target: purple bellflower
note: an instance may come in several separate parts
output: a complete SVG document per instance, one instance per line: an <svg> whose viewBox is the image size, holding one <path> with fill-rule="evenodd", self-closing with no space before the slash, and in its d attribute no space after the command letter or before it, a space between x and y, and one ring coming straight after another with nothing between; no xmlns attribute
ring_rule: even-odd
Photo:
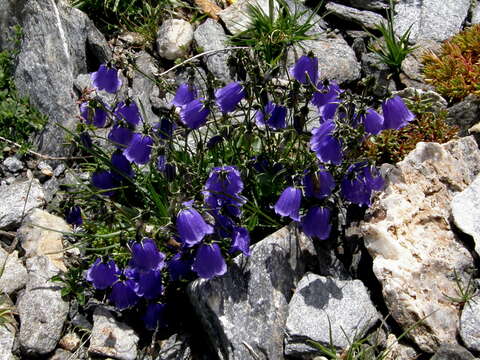
<svg viewBox="0 0 480 360"><path fill-rule="evenodd" d="M105 108L107 107L103 104L99 104L96 102L83 102L80 106L80 114L82 118L86 120L86 124L93 124L96 128L101 128L105 127L108 114Z"/></svg>
<svg viewBox="0 0 480 360"><path fill-rule="evenodd" d="M318 58L315 58L307 56L301 56L293 66L289 70L290 75L298 81L303 84L307 84L311 82L311 83L316 84L318 79Z"/></svg>
<svg viewBox="0 0 480 360"><path fill-rule="evenodd" d="M315 173L307 173L302 179L302 185L304 186L305 196L313 198L322 199L330 195L335 187L335 181L331 173L326 170L322 169Z"/></svg>
<svg viewBox="0 0 480 360"><path fill-rule="evenodd" d="M140 122L142 120L139 109L136 103L132 100L127 100L126 102L122 102L118 103L114 111L114 114L117 119L126 121L129 124L135 128Z"/></svg>
<svg viewBox="0 0 480 360"><path fill-rule="evenodd" d="M293 187L287 187L282 193L274 206L274 210L276 214L283 216L287 216L296 221L300 221L299 211L301 202L301 190L297 188Z"/></svg>
<svg viewBox="0 0 480 360"><path fill-rule="evenodd" d="M120 181L125 177L132 178L135 174L131 166L131 164L123 154L122 152L117 150L117 151L113 152L111 158L111 163L113 167L111 173L113 177Z"/></svg>
<svg viewBox="0 0 480 360"><path fill-rule="evenodd" d="M147 307L145 314L142 318L145 324L145 327L149 330L154 330L158 327L165 327L167 322L167 307L165 304L155 303L150 303Z"/></svg>
<svg viewBox="0 0 480 360"><path fill-rule="evenodd" d="M137 284L135 280L135 273L133 269L126 268L117 282L113 284L110 295L110 300L115 306L119 310L123 310L132 307L137 304L140 298L135 291Z"/></svg>
<svg viewBox="0 0 480 360"><path fill-rule="evenodd" d="M119 186L118 182L115 176L109 171L101 170L102 171L95 171L92 175L91 181L92 185L99 189L104 190L100 193L105 196L111 196L114 194L114 190L110 190Z"/></svg>
<svg viewBox="0 0 480 360"><path fill-rule="evenodd" d="M183 258L182 253L178 253L172 257L168 262L168 269L170 276L171 281L175 281L186 278L191 274L191 267L193 263L193 259L189 258Z"/></svg>
<svg viewBox="0 0 480 360"><path fill-rule="evenodd" d="M163 268L165 264L165 254L159 251L156 244L153 239L149 238L144 238L139 242L135 242L133 241L129 243L130 248L132 255L132 257L129 263L129 266L143 271L155 270L159 270Z"/></svg>
<svg viewBox="0 0 480 360"><path fill-rule="evenodd" d="M101 64L98 70L91 74L91 79L93 84L96 89L100 90L104 90L110 93L116 93L121 86L122 82L118 76L118 72L117 69L112 68L105 65L106 64Z"/></svg>
<svg viewBox="0 0 480 360"><path fill-rule="evenodd" d="M247 229L243 227L236 227L233 232L232 237L232 244L230 250L231 253L234 253L238 251L242 252L245 256L249 256L250 254L250 237L249 233Z"/></svg>
<svg viewBox="0 0 480 360"><path fill-rule="evenodd" d="M306 215L302 217L302 229L305 234L310 237L315 237L320 240L324 240L328 239L331 230L330 217L330 211L328 208L320 207L316 207L316 206L309 209Z"/></svg>
<svg viewBox="0 0 480 360"><path fill-rule="evenodd" d="M95 289L100 290L104 290L112 286L118 279L118 276L122 273L113 260L107 262L103 262L101 258L97 258L93 265L87 270L86 275L86 280L92 283Z"/></svg>
<svg viewBox="0 0 480 360"><path fill-rule="evenodd" d="M180 211L177 216L176 223L176 228L182 242L188 247L190 247L201 242L205 236L214 232L214 228L210 225L206 223L200 213L192 207L193 201L190 201L182 204L187 208Z"/></svg>
<svg viewBox="0 0 480 360"><path fill-rule="evenodd" d="M227 266L221 252L219 245L215 243L211 244L201 244L198 249L195 256L192 266L192 270L196 272L200 278L209 279L225 274L227 270Z"/></svg>
<svg viewBox="0 0 480 360"><path fill-rule="evenodd" d="M260 126L267 126L275 130L282 129L286 127L286 117L287 111L286 107L277 105L271 102L268 102L263 111L257 111L256 116L256 124Z"/></svg>
<svg viewBox="0 0 480 360"><path fill-rule="evenodd" d="M74 226L79 226L83 224L83 221L81 213L81 208L78 206L74 206L66 212L66 222Z"/></svg>
<svg viewBox="0 0 480 360"><path fill-rule="evenodd" d="M361 162L350 166L341 182L341 194L346 200L361 206L364 205L369 206L371 202L371 195L374 190L381 190L384 184L384 180L375 167L369 165L364 162Z"/></svg>
<svg viewBox="0 0 480 360"><path fill-rule="evenodd" d="M224 87L216 90L215 93L215 97L217 105L218 105L223 113L228 113L234 110L237 105L245 96L245 92L243 86L236 82L232 82Z"/></svg>
<svg viewBox="0 0 480 360"><path fill-rule="evenodd" d="M181 107L180 114L180 119L182 123L186 126L191 129L197 129L205 124L207 120L210 110L206 108L202 101L205 99L196 99Z"/></svg>
<svg viewBox="0 0 480 360"><path fill-rule="evenodd" d="M174 123L168 119L166 118L162 118L158 123L154 124L153 129L155 133L156 133L158 137L165 140L171 138L176 127Z"/></svg>
<svg viewBox="0 0 480 360"><path fill-rule="evenodd" d="M150 300L155 299L162 295L163 291L162 282L162 275L160 270L156 270L142 271L136 268L131 269L135 283L133 289L136 295Z"/></svg>
<svg viewBox="0 0 480 360"><path fill-rule="evenodd" d="M320 161L326 163L330 162L335 165L339 165L342 161L343 157L340 140L333 136L332 134L335 128L335 124L332 120L328 120L321 124L319 128L315 128L312 132L312 136L310 142L310 147Z"/></svg>
<svg viewBox="0 0 480 360"><path fill-rule="evenodd" d="M382 104L383 116L384 118L383 129L400 129L405 126L415 118L414 114L408 109L400 96L397 95L392 98L385 100Z"/></svg>
<svg viewBox="0 0 480 360"><path fill-rule="evenodd" d="M339 96L342 91L336 82L332 81L329 85L325 85L321 83L316 84L319 91L315 92L312 99L312 103L317 106L318 109L321 116L321 123L329 120L333 120L336 112L339 106L340 100Z"/></svg>
<svg viewBox="0 0 480 360"><path fill-rule="evenodd" d="M125 156L130 162L134 162L139 165L148 163L152 149L153 144L153 140L150 136L137 133L132 134L132 139L128 147L122 152Z"/></svg>
<svg viewBox="0 0 480 360"><path fill-rule="evenodd" d="M79 139L82 146L89 149L92 148L93 144L92 140L90 136L87 132L83 132L79 135Z"/></svg>
<svg viewBox="0 0 480 360"><path fill-rule="evenodd" d="M244 185L241 178L240 173L235 166L224 166L222 167L217 167L213 168L207 180L205 185L205 189L214 195L218 193L225 193L233 196L233 195L237 194L243 190Z"/></svg>
<svg viewBox="0 0 480 360"><path fill-rule="evenodd" d="M129 145L131 141L133 136L133 132L130 129L116 125L109 131L108 138L117 148L125 148Z"/></svg>
<svg viewBox="0 0 480 360"><path fill-rule="evenodd" d="M370 134L375 135L379 133L383 130L384 122L384 117L372 109L368 109L365 114L360 115L359 119L363 123L365 131Z"/></svg>
<svg viewBox="0 0 480 360"><path fill-rule="evenodd" d="M192 86L188 84L181 84L178 88L175 95L174 99L172 100L172 104L180 107L185 105L189 103L194 100L197 96L197 90Z"/></svg>

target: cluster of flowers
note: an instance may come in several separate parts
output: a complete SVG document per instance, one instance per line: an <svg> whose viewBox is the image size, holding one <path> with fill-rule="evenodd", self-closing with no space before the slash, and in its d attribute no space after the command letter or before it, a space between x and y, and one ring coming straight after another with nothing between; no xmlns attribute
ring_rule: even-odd
<svg viewBox="0 0 480 360"><path fill-rule="evenodd" d="M400 129L414 119L414 115L410 112L398 95L382 103L383 115L370 108L347 119L340 106L342 89L334 82L327 84L318 81L318 59L306 56L302 56L290 70L290 74L299 82L307 86L315 86L316 90L311 101L318 109L320 116L320 126L313 129L309 147L315 154L320 164L318 172L305 174L301 181L301 185L288 187L283 191L274 207L275 212L282 216L287 216L297 222L301 222L303 231L309 236L316 237L321 240L328 239L330 232L330 210L324 207L314 206L309 209L303 217L299 215L302 197L302 188L305 197L321 200L328 197L335 188L335 181L330 172L325 169L325 165L341 165L344 160L343 150L346 145L337 134L337 127L341 126L341 121L348 122L350 126L357 127L363 124L363 130L370 135L376 135L385 129ZM370 206L372 192L383 187L384 181L376 168L370 165L365 160L349 166L341 181L340 192L344 199L354 204Z"/></svg>

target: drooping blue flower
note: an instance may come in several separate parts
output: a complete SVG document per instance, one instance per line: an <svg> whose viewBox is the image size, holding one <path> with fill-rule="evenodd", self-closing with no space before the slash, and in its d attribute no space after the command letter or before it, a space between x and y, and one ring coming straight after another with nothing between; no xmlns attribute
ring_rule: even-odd
<svg viewBox="0 0 480 360"><path fill-rule="evenodd" d="M234 217L239 217L241 214L241 208L246 202L245 198L239 194L235 194L231 195L227 194L213 194L209 191L203 191L204 199L205 203L211 211L223 211L226 215Z"/></svg>
<svg viewBox="0 0 480 360"><path fill-rule="evenodd" d="M168 269L170 276L171 281L175 281L186 278L192 273L191 268L193 263L193 259L189 258L184 258L181 253L178 253L172 257L168 262Z"/></svg>
<svg viewBox="0 0 480 360"><path fill-rule="evenodd" d="M230 250L231 253L234 253L238 251L242 252L245 256L250 256L250 236L249 232L246 228L242 227L235 227L235 228L232 235L232 244Z"/></svg>
<svg viewBox="0 0 480 360"><path fill-rule="evenodd" d="M364 162L357 163L350 166L341 182L341 194L346 200L361 206L364 205L369 206L371 203L371 196L373 191L381 190L384 184L384 181L381 175L376 168L373 167Z"/></svg>
<svg viewBox="0 0 480 360"><path fill-rule="evenodd" d="M221 167L216 167L212 169L207 180L205 184L205 190L213 195L220 194L225 194L233 196L239 193L243 190L244 185L239 172L235 166L223 166Z"/></svg>
<svg viewBox="0 0 480 360"><path fill-rule="evenodd" d="M231 217L223 215L218 210L214 210L209 213L214 217L215 221L215 231L218 235L221 238L225 238L232 237L233 232L235 227L235 223L232 219Z"/></svg>
<svg viewBox="0 0 480 360"><path fill-rule="evenodd" d="M331 228L330 219L330 211L328 208L320 207L315 206L309 209L306 215L302 217L302 229L305 234L310 237L315 237L321 240L326 240L330 235Z"/></svg>
<svg viewBox="0 0 480 360"><path fill-rule="evenodd" d="M217 105L218 105L223 113L228 113L234 110L237 105L245 96L245 91L243 87L240 83L236 82L232 82L224 87L216 90L215 93L215 97Z"/></svg>
<svg viewBox="0 0 480 360"><path fill-rule="evenodd" d="M176 128L175 124L167 118L163 118L157 123L153 125L153 129L157 136L164 140L172 137L174 129Z"/></svg>
<svg viewBox="0 0 480 360"><path fill-rule="evenodd" d="M197 96L197 90L192 86L188 84L181 84L178 88L175 95L174 99L172 100L172 104L179 107L187 104L194 100Z"/></svg>
<svg viewBox="0 0 480 360"><path fill-rule="evenodd" d="M207 149L211 149L213 148L218 144L222 142L224 138L221 135L217 135L212 137L207 141L206 147L207 145Z"/></svg>
<svg viewBox="0 0 480 360"><path fill-rule="evenodd" d="M227 267L224 259L222 255L220 247L215 243L211 244L201 244L197 250L192 266L192 270L195 271L200 278L211 279L217 276L220 276L226 273Z"/></svg>
<svg viewBox="0 0 480 360"><path fill-rule="evenodd" d="M340 102L340 94L344 91L340 89L340 88L336 82L333 81L328 85L320 83L317 84L318 91L315 92L312 99L312 103L318 107L319 113L321 116L321 123L329 120L333 120L339 106Z"/></svg>
<svg viewBox="0 0 480 360"><path fill-rule="evenodd" d="M80 144L81 142L82 146L88 149L92 148L93 144L92 140L90 136L87 132L82 132L79 136Z"/></svg>
<svg viewBox="0 0 480 360"><path fill-rule="evenodd" d="M259 110L256 114L256 124L260 126L267 126L275 130L282 129L286 127L286 117L287 111L286 107L275 104L271 102L268 102L263 111Z"/></svg>
<svg viewBox="0 0 480 360"><path fill-rule="evenodd" d="M118 103L114 111L114 114L117 119L125 121L135 128L139 124L142 119L139 109L136 103L132 100L127 100L126 102L122 101Z"/></svg>
<svg viewBox="0 0 480 360"><path fill-rule="evenodd" d="M206 108L202 101L205 99L196 99L181 107L180 114L180 119L182 123L186 126L191 129L197 129L205 124L207 120L210 110Z"/></svg>
<svg viewBox="0 0 480 360"><path fill-rule="evenodd" d="M110 93L114 93L118 91L122 84L122 82L118 76L118 72L117 69L109 67L104 64L101 64L98 70L91 74L91 79L94 86L96 88L99 90L104 90Z"/></svg>
<svg viewBox="0 0 480 360"><path fill-rule="evenodd" d="M101 128L105 127L108 114L106 110L106 105L96 102L83 102L80 106L80 114L82 118L86 120L86 124L93 124L96 128Z"/></svg>
<svg viewBox="0 0 480 360"><path fill-rule="evenodd" d="M187 207L180 211L177 216L176 224L177 232L184 243L188 248L202 241L205 236L214 232L214 228L210 225L206 223L200 213L192 207L193 201L182 204Z"/></svg>
<svg viewBox="0 0 480 360"><path fill-rule="evenodd" d="M326 170L322 168L322 169L315 173L307 173L302 179L302 185L304 186L305 194L308 197L316 198L320 200L330 195L335 187L335 181L331 173Z"/></svg>
<svg viewBox="0 0 480 360"><path fill-rule="evenodd" d="M114 178L119 181L123 181L124 177L132 178L135 174L132 168L131 164L123 154L121 151L117 150L118 151L113 152L111 158L111 163L113 167L111 173Z"/></svg>
<svg viewBox="0 0 480 360"><path fill-rule="evenodd" d="M136 305L140 299L134 290L136 286L136 282L132 279L128 277L131 275L128 275L126 280L117 281L112 287L110 295L110 300L115 306L119 310L123 310L132 307Z"/></svg>
<svg viewBox="0 0 480 360"><path fill-rule="evenodd" d="M376 135L383 129L384 123L384 117L376 112L376 111L372 109L368 109L365 114L360 115L359 118L360 122L362 122L364 126L365 131L370 134L375 135Z"/></svg>
<svg viewBox="0 0 480 360"><path fill-rule="evenodd" d="M335 124L332 120L328 120L321 124L319 128L315 128L312 132L312 136L310 142L310 147L320 161L326 163L330 162L335 165L339 165L342 161L343 157L341 144L340 140L333 136L332 134L335 129Z"/></svg>
<svg viewBox="0 0 480 360"><path fill-rule="evenodd" d="M311 57L307 56L301 56L293 66L289 70L290 75L298 81L303 84L307 84L311 82L311 83L316 84L318 79L318 58Z"/></svg>
<svg viewBox="0 0 480 360"><path fill-rule="evenodd" d="M134 290L137 296L142 297L146 299L152 300L157 298L161 296L163 292L162 279L162 275L160 270L153 270L143 271L133 268L132 271L134 275L135 285Z"/></svg>
<svg viewBox="0 0 480 360"><path fill-rule="evenodd" d="M392 98L386 100L382 103L383 117L384 118L383 129L400 129L405 126L415 118L414 114L408 109L400 96L397 95Z"/></svg>
<svg viewBox="0 0 480 360"><path fill-rule="evenodd" d="M127 147L130 143L132 139L133 135L133 131L127 128L118 125L114 125L116 126L113 126L108 135L108 139L118 148L122 149Z"/></svg>
<svg viewBox="0 0 480 360"><path fill-rule="evenodd" d="M74 206L66 212L66 222L74 226L79 226L83 224L83 221L81 213L81 208L77 205L75 206Z"/></svg>
<svg viewBox="0 0 480 360"><path fill-rule="evenodd" d="M93 265L87 270L86 275L86 280L92 283L95 289L100 290L104 290L108 288L114 284L118 279L121 273L120 270L112 259L107 262L103 262L101 258L97 258Z"/></svg>
<svg viewBox="0 0 480 360"><path fill-rule="evenodd" d="M274 210L276 214L283 216L287 216L296 221L300 221L299 212L301 200L301 190L297 188L293 187L287 187L282 193L274 206Z"/></svg>
<svg viewBox="0 0 480 360"><path fill-rule="evenodd" d="M109 171L104 170L100 170L93 173L91 179L92 185L99 189L104 190L100 193L105 196L111 196L114 194L114 190L110 190L115 188L119 185L117 180L113 174Z"/></svg>
<svg viewBox="0 0 480 360"><path fill-rule="evenodd" d="M147 307L145 314L142 318L145 324L145 327L149 330L154 330L158 328L166 327L167 323L167 307L165 304L155 303L150 303Z"/></svg>
<svg viewBox="0 0 480 360"><path fill-rule="evenodd" d="M150 156L152 149L153 144L153 140L150 136L137 133L133 133L131 141L127 148L122 152L128 160L137 164L146 164L150 160Z"/></svg>
<svg viewBox="0 0 480 360"><path fill-rule="evenodd" d="M144 271L159 270L163 268L165 264L165 254L159 251L156 244L153 239L149 238L144 238L139 242L132 241L129 244L132 255L129 265L130 267Z"/></svg>

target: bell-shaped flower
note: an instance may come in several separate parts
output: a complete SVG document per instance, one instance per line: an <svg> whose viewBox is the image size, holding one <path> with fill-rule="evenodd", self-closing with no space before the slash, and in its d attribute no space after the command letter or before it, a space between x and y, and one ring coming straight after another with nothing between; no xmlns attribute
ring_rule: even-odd
<svg viewBox="0 0 480 360"><path fill-rule="evenodd" d="M223 113L228 113L234 110L237 105L245 96L245 92L243 86L237 82L232 82L224 87L216 90L215 93L215 97L217 105L218 105Z"/></svg>
<svg viewBox="0 0 480 360"><path fill-rule="evenodd" d="M105 108L106 108L104 104L94 101L91 102L83 102L80 106L80 114L82 118L86 120L86 124L93 124L96 128L101 128L105 127L108 114Z"/></svg>
<svg viewBox="0 0 480 360"><path fill-rule="evenodd" d="M154 124L153 129L155 133L160 138L165 140L171 138L173 134L173 132L176 126L173 122L166 118L162 118L158 123Z"/></svg>
<svg viewBox="0 0 480 360"><path fill-rule="evenodd" d="M128 160L137 164L146 164L150 159L153 144L153 140L150 136L137 133L133 133L131 141L127 148L122 152Z"/></svg>
<svg viewBox="0 0 480 360"><path fill-rule="evenodd" d="M335 187L335 181L331 173L326 170L322 169L315 173L307 173L302 179L302 183L305 192L305 196L313 198L322 199L330 195Z"/></svg>
<svg viewBox="0 0 480 360"><path fill-rule="evenodd" d="M135 291L137 285L135 281L129 277L133 275L123 275L127 277L125 280L121 280L115 283L112 287L110 295L110 300L115 306L119 310L123 310L135 306L138 302L140 298L138 296ZM124 274L129 271L127 269Z"/></svg>
<svg viewBox="0 0 480 360"><path fill-rule="evenodd" d="M318 79L318 58L310 57L305 55L300 57L294 65L289 70L290 75L298 81L303 84L307 84L311 82L311 83L316 84Z"/></svg>
<svg viewBox="0 0 480 360"><path fill-rule="evenodd" d="M181 84L178 88L175 95L174 99L172 100L172 104L179 107L187 104L194 100L197 96L197 90L192 86L188 84Z"/></svg>
<svg viewBox="0 0 480 360"><path fill-rule="evenodd" d="M327 85L327 84L318 83L317 86L318 90L314 94L312 98L312 103L317 106L319 113L321 116L321 121L322 123L326 121L333 120L338 108L341 101L340 98L340 94L344 91L340 89L340 88L336 82L333 81Z"/></svg>
<svg viewBox="0 0 480 360"><path fill-rule="evenodd" d="M88 149L89 149L93 147L93 143L91 138L89 134L86 132L82 132L79 136L79 141L82 146Z"/></svg>
<svg viewBox="0 0 480 360"><path fill-rule="evenodd" d="M177 232L182 242L188 247L190 247L202 241L205 236L214 232L214 228L210 225L206 223L200 213L192 207L193 201L182 204L187 207L181 210L177 215L176 224Z"/></svg>
<svg viewBox="0 0 480 360"><path fill-rule="evenodd" d="M101 194L107 196L112 196L114 193L114 188L118 187L118 181L114 175L110 171L103 170L97 171L92 174L91 182L93 186L97 188L102 190Z"/></svg>
<svg viewBox="0 0 480 360"><path fill-rule="evenodd" d="M126 158L121 151L117 150L117 151L113 152L111 158L111 163L113 167L112 172L112 176L116 178L118 181L122 181L125 177L132 178L135 174L132 168L131 164Z"/></svg>
<svg viewBox="0 0 480 360"><path fill-rule="evenodd" d="M301 201L301 190L297 188L293 187L287 187L282 193L274 206L275 213L282 216L286 216L290 217L293 221L300 221L299 212Z"/></svg>
<svg viewBox="0 0 480 360"><path fill-rule="evenodd" d="M110 131L108 135L108 139L118 148L122 149L127 147L130 143L132 139L133 135L133 131L127 128L117 125L115 125Z"/></svg>
<svg viewBox="0 0 480 360"><path fill-rule="evenodd" d="M205 107L203 103L203 99L196 99L192 101L181 107L180 114L180 121L186 126L191 129L197 129L205 124L207 120L210 110Z"/></svg>
<svg viewBox="0 0 480 360"><path fill-rule="evenodd" d="M245 256L249 256L250 254L250 236L249 232L246 228L240 227L235 227L232 236L232 244L230 250L231 253L234 253L238 251L242 252Z"/></svg>
<svg viewBox="0 0 480 360"><path fill-rule="evenodd" d="M271 102L268 102L263 111L257 111L256 116L256 124L260 126L267 126L275 130L282 129L286 127L286 117L287 111L286 107L275 104Z"/></svg>
<svg viewBox="0 0 480 360"><path fill-rule="evenodd" d="M66 217L65 219L68 224L75 226L79 226L83 224L83 221L81 213L81 208L78 206L74 206L66 212Z"/></svg>
<svg viewBox="0 0 480 360"><path fill-rule="evenodd" d="M110 93L114 93L118 91L122 84L122 82L118 76L118 70L103 64L101 64L98 70L91 74L91 79L94 87L99 90L104 90Z"/></svg>
<svg viewBox="0 0 480 360"><path fill-rule="evenodd" d="M209 279L225 274L227 270L227 266L225 261L222 255L221 250L218 244L214 243L212 244L201 244L197 250L192 266L192 270L197 273L200 278Z"/></svg>
<svg viewBox="0 0 480 360"><path fill-rule="evenodd" d="M168 273L169 271L171 281L176 281L182 279L188 278L191 273L192 273L191 268L193 261L191 258L184 258L183 253L178 253L172 257L168 262Z"/></svg>
<svg viewBox="0 0 480 360"><path fill-rule="evenodd" d="M228 215L234 217L239 217L241 214L241 208L246 202L245 198L239 194L226 194L217 193L215 194L209 191L203 191L204 199L205 203L211 211L224 211Z"/></svg>
<svg viewBox="0 0 480 360"><path fill-rule="evenodd" d="M97 258L93 265L87 270L86 275L86 280L92 283L95 289L100 290L104 290L112 286L118 279L121 273L120 270L112 259L104 263L101 258Z"/></svg>
<svg viewBox="0 0 480 360"><path fill-rule="evenodd" d="M145 298L150 300L155 299L161 296L163 292L162 279L162 275L160 270L153 270L143 271L133 268L132 270L135 282L134 290L137 296Z"/></svg>
<svg viewBox="0 0 480 360"><path fill-rule="evenodd" d="M397 95L392 98L386 100L382 103L383 117L384 118L383 129L400 129L405 126L411 121L415 118L414 114L409 110L405 104L400 96Z"/></svg>
<svg viewBox="0 0 480 360"><path fill-rule="evenodd" d="M384 184L384 178L379 174L377 169L363 162L361 162L350 166L341 182L341 194L346 200L361 206L364 205L369 206L371 202L371 195L374 190L381 190Z"/></svg>
<svg viewBox="0 0 480 360"><path fill-rule="evenodd" d="M159 270L163 268L165 264L165 254L159 251L156 244L153 239L149 238L144 238L139 242L131 241L129 245L132 255L129 265L130 267L144 271Z"/></svg>
<svg viewBox="0 0 480 360"><path fill-rule="evenodd" d="M383 131L384 121L384 117L372 109L368 109L365 114L360 115L359 118L360 122L362 122L364 126L365 131L370 134L375 135L377 135L382 129Z"/></svg>
<svg viewBox="0 0 480 360"><path fill-rule="evenodd" d="M316 206L309 209L306 215L302 217L302 229L305 234L310 237L315 237L320 240L324 240L328 239L331 230L330 217L330 212L329 208L319 207Z"/></svg>
<svg viewBox="0 0 480 360"><path fill-rule="evenodd" d="M330 162L335 165L339 165L342 161L343 158L341 141L332 135L335 128L335 124L331 119L321 124L319 128L315 128L312 132L312 136L310 142L310 147L320 161L326 163Z"/></svg>
<svg viewBox="0 0 480 360"><path fill-rule="evenodd" d="M127 100L126 102L122 102L118 103L114 111L114 116L119 120L123 120L135 128L139 124L142 119L140 113L139 109L136 103L132 100Z"/></svg>
<svg viewBox="0 0 480 360"><path fill-rule="evenodd" d="M235 166L223 166L221 167L216 167L212 169L207 180L205 184L205 189L214 195L223 193L234 196L233 195L237 194L243 190L244 185L239 172Z"/></svg>
<svg viewBox="0 0 480 360"><path fill-rule="evenodd" d="M150 303L147 307L145 314L142 318L145 324L145 327L149 330L154 330L158 328L166 327L167 323L167 307L165 304L155 303Z"/></svg>

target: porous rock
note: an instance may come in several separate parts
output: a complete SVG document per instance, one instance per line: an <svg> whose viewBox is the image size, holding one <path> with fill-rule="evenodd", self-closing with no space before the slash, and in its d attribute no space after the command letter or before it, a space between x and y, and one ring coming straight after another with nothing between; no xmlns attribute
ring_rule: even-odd
<svg viewBox="0 0 480 360"><path fill-rule="evenodd" d="M288 302L297 283L304 273L309 259L315 256L312 241L301 233L293 226L283 228L251 247L251 257L240 256L235 259L224 276L210 280L199 279L189 285L187 291L190 299L207 333L217 355L221 359L255 360L283 359L283 348L284 328L288 311Z"/></svg>
<svg viewBox="0 0 480 360"><path fill-rule="evenodd" d="M368 331L379 319L378 313L371 301L367 289L360 280L350 280L344 281L329 277L325 277L310 273L307 273L300 281L290 302L288 316L286 324L285 354L297 357L305 358L314 354L317 350L306 344L307 340L315 341L325 346L333 345L339 349L346 349L353 340L364 336Z"/></svg>
<svg viewBox="0 0 480 360"><path fill-rule="evenodd" d="M359 9L374 10L383 10L389 7L389 1L387 0L347 0L346 2L351 6ZM344 2L346 1L341 1Z"/></svg>
<svg viewBox="0 0 480 360"><path fill-rule="evenodd" d="M18 258L18 253L19 252L15 251L9 254L4 250L0 246L0 269L3 269L3 272L0 277L0 294L6 293L5 294L9 295L24 287L27 281L27 271L25 267L22 262Z"/></svg>
<svg viewBox="0 0 480 360"><path fill-rule="evenodd" d="M460 322L460 335L464 343L467 348L473 351L480 351L480 298L477 296L471 300L466 303L462 311Z"/></svg>
<svg viewBox="0 0 480 360"><path fill-rule="evenodd" d="M451 125L459 126L459 136L465 136L469 135L473 130L477 135L480 131L478 128L475 131L472 127L477 127L480 122L480 97L473 94L469 94L465 99L452 106L448 109L447 122Z"/></svg>
<svg viewBox="0 0 480 360"><path fill-rule="evenodd" d="M225 25L228 30L234 35L248 29L251 23L250 12L250 6L255 6L262 10L265 14L269 14L269 0L237 0L230 6L219 12L218 15Z"/></svg>
<svg viewBox="0 0 480 360"><path fill-rule="evenodd" d="M374 12L368 11L364 11L332 2L328 2L326 5L326 10L330 12L337 17L343 20L353 22L365 27L365 28L373 30L382 23L387 21L382 16Z"/></svg>
<svg viewBox="0 0 480 360"><path fill-rule="evenodd" d="M68 302L63 300L61 294L61 288L58 283L50 281L51 278L59 273L59 269L55 267L49 259L43 256L35 256L27 260L28 279L25 291L19 298L17 302L17 307L20 319L20 325L19 340L22 352L27 355L32 356L39 356L44 355L54 350L61 336L64 323L67 317L69 306Z"/></svg>
<svg viewBox="0 0 480 360"><path fill-rule="evenodd" d="M169 19L164 21L158 31L156 41L158 54L162 57L169 60L174 60L180 57L187 55L189 51L189 48L193 40L193 32L194 34L193 26L187 21L180 19Z"/></svg>
<svg viewBox="0 0 480 360"><path fill-rule="evenodd" d="M190 340L188 336L176 334L174 334L171 336L161 344L161 348L157 357L156 360L186 360L191 359L192 354L189 342Z"/></svg>
<svg viewBox="0 0 480 360"><path fill-rule="evenodd" d="M469 268L473 266L473 258L452 230L450 222L450 204L454 195L467 187L480 171L480 151L472 136L442 144L418 142L416 149L394 167L383 168L386 173L386 187L369 210L370 219L360 224L359 232L363 237L367 248L373 259L373 272L382 285L383 297L391 315L404 330L415 325L407 334L423 351L434 353L442 343L455 343L459 324L459 310L455 304L447 300L446 296L455 297L456 282L455 271L460 281L465 281Z"/></svg>
<svg viewBox="0 0 480 360"><path fill-rule="evenodd" d="M33 179L32 181L28 180L27 181L15 182L9 185L0 185L0 192L2 199L0 203L0 229L5 229L12 228L19 225L24 215L32 209L43 206L45 201L44 193L42 187L37 179Z"/></svg>
<svg viewBox="0 0 480 360"><path fill-rule="evenodd" d="M100 305L95 309L93 317L94 324L91 335L90 345L88 352L92 355L97 355L114 358L120 360L135 360L137 357L137 346L139 339L138 335L134 331L134 330L125 324L118 322L110 312Z"/></svg>
<svg viewBox="0 0 480 360"><path fill-rule="evenodd" d="M21 227L18 229L17 234L26 257L45 256L50 260L55 267L63 271L67 271L63 261L63 236L62 232L71 232L70 226L61 218L39 209L34 209L24 220Z"/></svg>
<svg viewBox="0 0 480 360"><path fill-rule="evenodd" d="M7 157L3 162L3 164L10 172L15 173L23 169L24 167L22 161L17 158L13 156L9 157Z"/></svg>

